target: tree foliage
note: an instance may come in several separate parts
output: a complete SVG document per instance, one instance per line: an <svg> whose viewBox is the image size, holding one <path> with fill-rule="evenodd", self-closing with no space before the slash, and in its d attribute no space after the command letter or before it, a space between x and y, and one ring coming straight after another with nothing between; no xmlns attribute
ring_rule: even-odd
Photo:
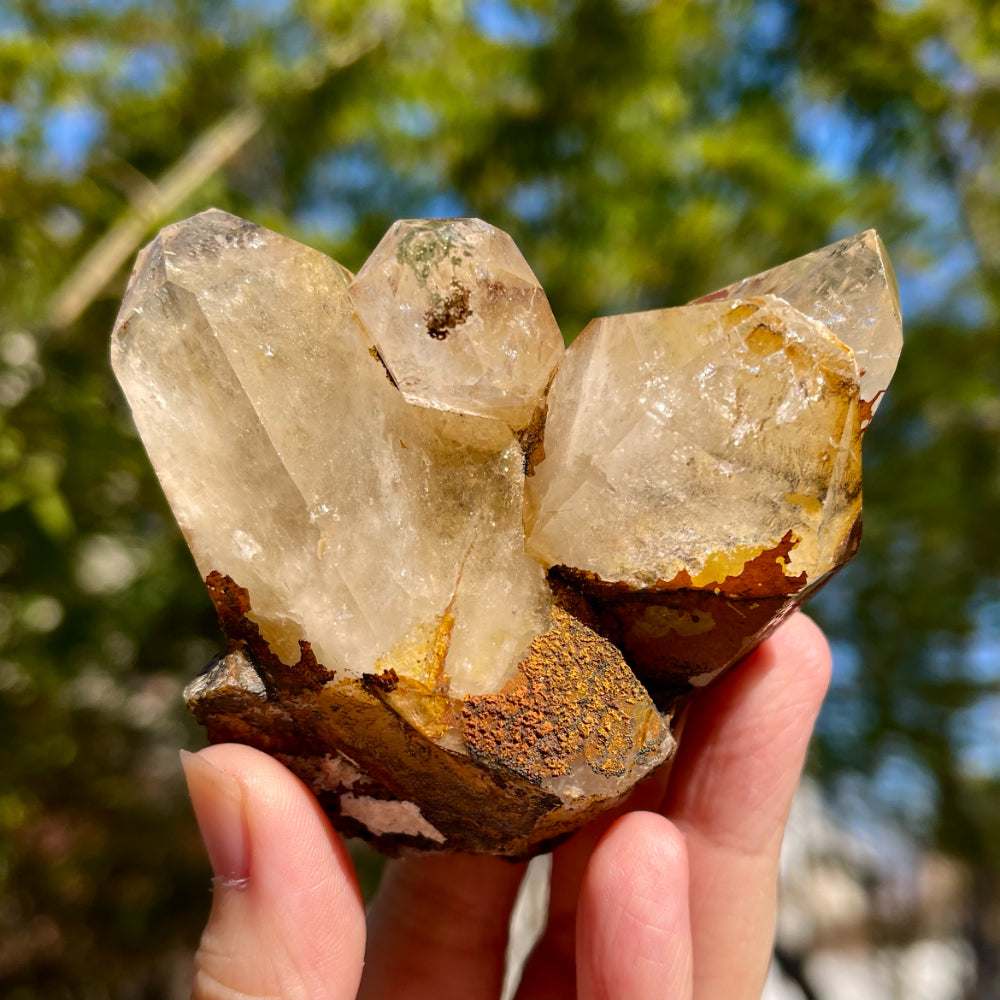
<svg viewBox="0 0 1000 1000"><path fill-rule="evenodd" d="M193 946L207 904L202 853L178 785L175 749L201 740L179 706L181 684L209 659L219 638L208 601L152 474L106 362L107 340L134 251L164 223L215 204L318 246L355 271L395 217L477 214L511 233L543 283L568 338L594 315L677 303L871 225L883 233L898 268L908 336L898 376L867 438L863 553L816 605L838 648L837 678L817 741L816 765L832 793L852 774L899 810L916 835L965 859L978 875L979 928L1000 912L1000 757L994 749L1000 690L1000 9L988 0L695 0L655 3L642 0L369 0L171 0L152 5L124 0L7 0L0 4L0 740L0 979L8 996L158 996L173 953ZM980 996L998 972L981 959Z"/></svg>

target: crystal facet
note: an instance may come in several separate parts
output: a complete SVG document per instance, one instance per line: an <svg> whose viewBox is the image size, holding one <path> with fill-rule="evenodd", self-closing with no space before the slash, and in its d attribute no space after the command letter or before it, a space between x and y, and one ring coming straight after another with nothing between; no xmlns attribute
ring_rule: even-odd
<svg viewBox="0 0 1000 1000"><path fill-rule="evenodd" d="M362 835L383 849L465 850L523 856L536 852L615 802L673 752L672 720L683 699L737 661L855 551L860 523L860 439L898 353L898 305L884 248L872 232L771 270L689 306L594 320L566 353L543 291L509 236L478 220L410 220L394 225L356 277L322 254L226 213L212 210L165 229L140 255L114 330L111 356L145 444L218 611L231 647L188 686L187 701L214 740L237 740L266 749L307 781L342 832Z"/></svg>
<svg viewBox="0 0 1000 1000"><path fill-rule="evenodd" d="M529 481L529 552L548 566L566 565L638 588L683 577L691 587L716 587L742 573L744 566L791 532L795 541L776 586L799 586L829 570L860 511L860 459L856 370L850 350L824 327L772 296L596 319L584 330L560 367L551 390L545 436L546 458Z"/></svg>
<svg viewBox="0 0 1000 1000"><path fill-rule="evenodd" d="M542 399L552 371L563 353L563 340L542 288L510 237L478 219L400 220L391 228L359 272L351 291L356 307L404 398L417 404L501 419L517 429L527 426Z"/></svg>
<svg viewBox="0 0 1000 1000"><path fill-rule="evenodd" d="M551 386L545 437L546 459L528 481L528 551L593 601L632 665L647 684L673 694L681 677L691 683L731 664L756 643L777 612L786 612L807 589L842 563L853 546L861 510L861 469L858 382L853 352L825 327L773 295L604 318L592 321L569 350Z"/></svg>
<svg viewBox="0 0 1000 1000"><path fill-rule="evenodd" d="M779 296L811 318L823 322L854 351L859 373L863 430L867 425L892 377L903 345L902 322L897 285L886 247L875 230L868 230L735 283L696 301L732 299L770 294Z"/></svg>
<svg viewBox="0 0 1000 1000"><path fill-rule="evenodd" d="M263 635L287 662L294 662L302 638L329 669L355 676L375 669L392 649L417 642L448 608L455 618L448 664L457 691L491 689L512 675L532 638L548 621L550 601L542 569L522 552L522 453L510 429L499 421L408 405L387 378L348 293L351 274L318 252L221 212L207 212L195 227L185 222L164 230L139 262L141 279L128 292L114 342L114 365L127 388L137 425L204 576L217 569L249 590Z"/></svg>

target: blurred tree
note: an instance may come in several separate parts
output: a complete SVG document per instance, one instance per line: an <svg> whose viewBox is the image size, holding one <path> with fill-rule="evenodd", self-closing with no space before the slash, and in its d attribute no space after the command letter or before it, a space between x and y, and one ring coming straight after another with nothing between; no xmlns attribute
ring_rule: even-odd
<svg viewBox="0 0 1000 1000"><path fill-rule="evenodd" d="M898 377L866 442L866 537L861 556L824 594L816 609L838 644L837 680L821 725L816 762L832 794L855 774L919 836L965 859L977 877L969 934L980 962L976 998L1000 990L1000 786L996 733L1000 668L1000 7L988 0L690 0L477 0L176 0L155 4L115 0L0 1L0 799L0 980L8 997L160 996L175 956L192 947L207 905L203 857L178 785L175 748L201 740L179 706L181 685L211 656L218 637L208 601L146 461L106 362L106 342L134 251L164 223L214 204L313 243L355 270L395 217L477 214L511 232L543 283L569 338L598 313L674 304L863 228L877 226L894 252L909 335Z"/></svg>

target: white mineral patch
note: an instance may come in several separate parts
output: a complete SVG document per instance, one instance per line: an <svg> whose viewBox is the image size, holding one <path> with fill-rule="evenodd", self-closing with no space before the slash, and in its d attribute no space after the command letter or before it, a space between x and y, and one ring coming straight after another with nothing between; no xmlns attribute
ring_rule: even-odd
<svg viewBox="0 0 1000 1000"><path fill-rule="evenodd" d="M278 759L290 767L311 786L314 792L337 792L345 788L349 788L363 776L357 767L343 756L330 754L322 756L296 757L278 754Z"/></svg>
<svg viewBox="0 0 1000 1000"><path fill-rule="evenodd" d="M338 754L329 754L322 756L297 756L277 753L275 757L288 767L310 786L315 793L326 792L338 792L351 787L364 776L353 762Z"/></svg>
<svg viewBox="0 0 1000 1000"><path fill-rule="evenodd" d="M712 681L726 668L721 668L698 675L690 676L688 680L691 686L699 688L707 686Z"/></svg>
<svg viewBox="0 0 1000 1000"><path fill-rule="evenodd" d="M390 801L377 799L367 796L357 796L346 794L341 796L340 803L342 813L356 819L368 828L371 833L377 836L385 834L401 834L425 837L438 843L444 843L446 838L431 824L422 815L419 808L415 803L407 801Z"/></svg>
<svg viewBox="0 0 1000 1000"><path fill-rule="evenodd" d="M349 787L362 777L361 772L344 758L339 756L326 755L320 762L317 777L317 783L320 789L332 791L342 787Z"/></svg>

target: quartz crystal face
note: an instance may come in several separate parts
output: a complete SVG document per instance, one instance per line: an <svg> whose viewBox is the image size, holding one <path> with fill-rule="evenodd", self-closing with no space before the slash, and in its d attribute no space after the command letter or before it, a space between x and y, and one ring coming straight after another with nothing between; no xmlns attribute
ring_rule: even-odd
<svg viewBox="0 0 1000 1000"><path fill-rule="evenodd" d="M510 237L480 220L401 220L390 229L360 271L352 287L353 300L399 390L407 400L422 405L500 419L516 429L527 427L542 400L550 377L564 350L559 328L540 285Z"/></svg>
<svg viewBox="0 0 1000 1000"><path fill-rule="evenodd" d="M898 304L884 247L871 232L773 269L689 306L594 320L566 352L544 293L509 236L478 220L410 220L394 225L356 277L319 252L226 213L212 210L163 230L140 254L112 335L112 359L140 433L218 611L230 646L185 692L212 741L239 740L274 754L310 785L337 827L388 851L459 850L523 857L544 849L619 799L674 752L673 718L685 698L734 664L854 553L860 532L860 434L887 383L901 340Z"/></svg>
<svg viewBox="0 0 1000 1000"><path fill-rule="evenodd" d="M860 529L861 485L859 390L854 353L824 325L803 315L781 298L771 296L721 301L594 320L580 335L558 370L550 393L545 438L546 459L528 482L527 550L585 596L649 689L662 698L703 682L745 654L806 592L851 555Z"/></svg>
<svg viewBox="0 0 1000 1000"><path fill-rule="evenodd" d="M697 301L740 298L768 294L776 294L806 315L823 323L853 349L858 369L863 429L867 425L893 375L903 342L902 325L896 281L885 244L874 230L868 230L854 236L730 285Z"/></svg>

